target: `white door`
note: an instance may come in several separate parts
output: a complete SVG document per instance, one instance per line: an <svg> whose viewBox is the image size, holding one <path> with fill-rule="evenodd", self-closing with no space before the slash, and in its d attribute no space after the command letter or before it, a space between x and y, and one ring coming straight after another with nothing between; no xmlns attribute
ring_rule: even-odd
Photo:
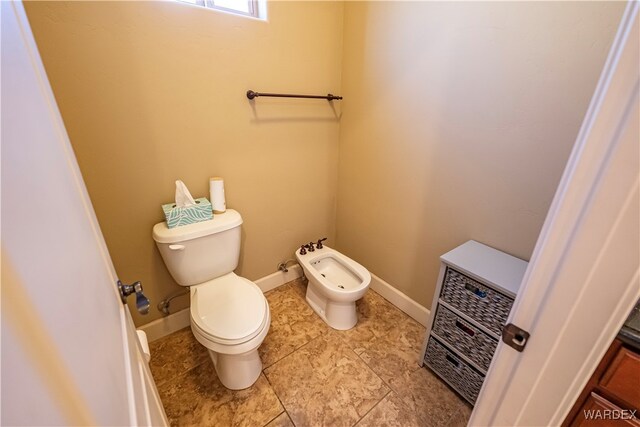
<svg viewBox="0 0 640 427"><path fill-rule="evenodd" d="M470 425L513 426L551 426L561 424L640 295L640 42L639 3L633 0L628 5L571 156L539 238L521 288L508 321L532 333L522 354L500 343L470 421Z"/></svg>
<svg viewBox="0 0 640 427"><path fill-rule="evenodd" d="M2 293L1 425L168 425L147 365L142 358L140 347L128 308L121 303L116 284L117 278L37 50L22 4L18 2L1 2L2 30L1 105L1 199Z"/></svg>

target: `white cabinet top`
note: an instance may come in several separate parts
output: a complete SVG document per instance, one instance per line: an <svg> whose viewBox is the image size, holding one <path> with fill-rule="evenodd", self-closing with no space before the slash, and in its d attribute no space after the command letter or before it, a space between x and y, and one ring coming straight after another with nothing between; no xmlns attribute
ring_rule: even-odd
<svg viewBox="0 0 640 427"><path fill-rule="evenodd" d="M513 297L517 294L529 262L527 262L475 241L471 240L439 257L444 263L469 276L494 287Z"/></svg>

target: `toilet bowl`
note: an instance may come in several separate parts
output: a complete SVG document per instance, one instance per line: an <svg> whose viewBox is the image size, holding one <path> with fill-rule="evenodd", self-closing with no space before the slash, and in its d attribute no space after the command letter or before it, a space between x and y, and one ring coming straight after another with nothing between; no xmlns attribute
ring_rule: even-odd
<svg viewBox="0 0 640 427"><path fill-rule="evenodd" d="M357 315L355 302L363 296L369 287L371 280L371 275L366 268L343 254L325 245L320 249L302 254L300 248L296 253L296 257L308 280L306 295L306 300L315 312L331 327L338 330L349 330L357 324Z"/></svg>
<svg viewBox="0 0 640 427"><path fill-rule="evenodd" d="M267 334L270 324L270 312L267 302L258 286L248 280L231 273L221 277L190 288L191 304L190 314L192 331L197 341L207 348L220 380L227 388L235 390L246 388L256 381L262 369L262 364L257 350Z"/></svg>
<svg viewBox="0 0 640 427"><path fill-rule="evenodd" d="M238 264L240 245L240 226L243 220L238 212L229 209L223 214L217 214L210 220L169 229L164 221L153 227L153 238L170 273L179 285L190 287L190 321L192 333L198 342L207 348L219 379L224 386L233 390L240 390L251 386L258 378L262 370L258 349L268 332L270 324L270 311L267 301L259 287L255 283L233 273Z"/></svg>

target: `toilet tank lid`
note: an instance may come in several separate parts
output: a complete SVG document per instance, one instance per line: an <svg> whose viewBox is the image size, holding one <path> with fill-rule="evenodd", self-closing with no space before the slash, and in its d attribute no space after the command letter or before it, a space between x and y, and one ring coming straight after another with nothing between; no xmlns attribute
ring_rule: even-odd
<svg viewBox="0 0 640 427"><path fill-rule="evenodd" d="M174 243L181 242L224 231L241 225L243 221L241 215L236 211L228 208L223 214L214 214L213 219L196 223L180 226L172 228L168 228L166 222L157 223L153 228L153 239L159 243Z"/></svg>

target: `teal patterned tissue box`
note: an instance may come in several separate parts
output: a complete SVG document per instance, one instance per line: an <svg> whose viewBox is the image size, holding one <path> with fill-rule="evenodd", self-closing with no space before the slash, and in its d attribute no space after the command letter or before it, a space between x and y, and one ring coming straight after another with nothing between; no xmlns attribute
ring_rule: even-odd
<svg viewBox="0 0 640 427"><path fill-rule="evenodd" d="M212 207L211 203L205 198L198 198L195 205L186 207L176 207L175 203L172 203L161 205L165 215L168 228L172 228L180 226L213 219Z"/></svg>

